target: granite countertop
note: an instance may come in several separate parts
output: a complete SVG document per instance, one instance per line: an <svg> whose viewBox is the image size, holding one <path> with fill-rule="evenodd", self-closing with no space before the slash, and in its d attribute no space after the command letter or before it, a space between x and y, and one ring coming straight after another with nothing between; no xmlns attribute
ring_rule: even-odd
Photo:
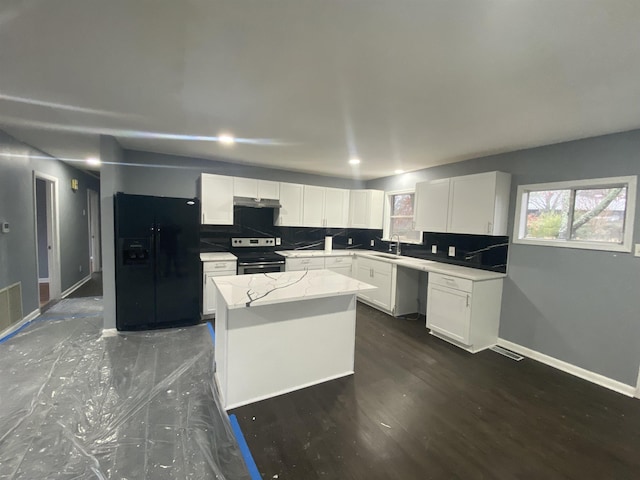
<svg viewBox="0 0 640 480"><path fill-rule="evenodd" d="M337 250L335 249L330 252L326 252L325 250L282 250L274 252L286 258L300 258L319 257L342 256L349 256L354 254L354 250L339 249Z"/></svg>
<svg viewBox="0 0 640 480"><path fill-rule="evenodd" d="M427 272L431 272L463 278L475 281L480 281L504 278L508 275L502 273L455 265L448 264L432 260L426 260L402 255L398 255L377 251L361 249L344 249L340 250L332 250L331 254L322 250L297 250L281 251L275 252L287 258L323 257L332 256L355 255L395 264L399 266Z"/></svg>
<svg viewBox="0 0 640 480"><path fill-rule="evenodd" d="M200 260L203 262L214 261L212 262L221 261L236 261L236 256L228 252L204 252L200 254Z"/></svg>
<svg viewBox="0 0 640 480"><path fill-rule="evenodd" d="M378 288L363 282L328 270L313 270L309 271L301 271L214 277L213 281L219 290L229 309L235 309L297 301L301 300L322 298L353 294Z"/></svg>

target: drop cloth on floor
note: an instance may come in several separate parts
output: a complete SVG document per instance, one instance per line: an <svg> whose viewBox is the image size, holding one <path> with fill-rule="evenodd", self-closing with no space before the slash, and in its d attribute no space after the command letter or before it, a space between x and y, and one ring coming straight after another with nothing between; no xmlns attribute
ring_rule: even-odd
<svg viewBox="0 0 640 480"><path fill-rule="evenodd" d="M0 479L229 479L250 479L225 412L220 405L213 381L213 349L206 325L175 329L102 337L102 300L98 298L65 299L49 310L31 325L0 345Z"/></svg>

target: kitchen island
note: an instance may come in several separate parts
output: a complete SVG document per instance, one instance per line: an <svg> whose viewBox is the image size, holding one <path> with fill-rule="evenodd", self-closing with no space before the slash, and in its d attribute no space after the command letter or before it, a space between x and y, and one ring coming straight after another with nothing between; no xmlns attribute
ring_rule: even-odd
<svg viewBox="0 0 640 480"><path fill-rule="evenodd" d="M215 323L215 344L216 380L221 394L223 407L229 409L354 373L356 294L376 288L371 285L328 270L316 270L216 277L212 280L217 289L217 309Z"/></svg>

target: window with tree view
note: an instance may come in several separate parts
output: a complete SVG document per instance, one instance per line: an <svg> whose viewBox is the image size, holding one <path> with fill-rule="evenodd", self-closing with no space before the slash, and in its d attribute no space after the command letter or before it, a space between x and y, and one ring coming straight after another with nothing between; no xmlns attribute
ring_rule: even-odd
<svg viewBox="0 0 640 480"><path fill-rule="evenodd" d="M635 177L624 177L612 179L599 179L591 181L564 182L554 184L519 186L520 205L516 220L516 231L520 233L515 242L602 249L623 250L630 249L630 243L633 218L631 214L635 200Z"/></svg>
<svg viewBox="0 0 640 480"><path fill-rule="evenodd" d="M389 207L389 212L388 229L386 238L390 240L397 235L402 242L419 243L421 240L421 232L414 230L413 226L414 204L414 200L415 196L414 192L405 192L401 193L391 193L388 195Z"/></svg>

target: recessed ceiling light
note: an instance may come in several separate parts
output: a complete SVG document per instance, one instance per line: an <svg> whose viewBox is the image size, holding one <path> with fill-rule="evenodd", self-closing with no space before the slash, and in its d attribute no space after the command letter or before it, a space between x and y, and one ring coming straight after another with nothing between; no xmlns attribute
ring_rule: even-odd
<svg viewBox="0 0 640 480"><path fill-rule="evenodd" d="M404 170L400 169L397 169L393 172L396 174L400 174L404 173Z"/></svg>
<svg viewBox="0 0 640 480"><path fill-rule="evenodd" d="M229 146L235 144L235 137L229 134L222 134L218 136L218 139L221 144Z"/></svg>
<svg viewBox="0 0 640 480"><path fill-rule="evenodd" d="M99 159L94 157L91 157L86 159L86 163L89 165L93 166L97 166L101 165L101 161Z"/></svg>
<svg viewBox="0 0 640 480"><path fill-rule="evenodd" d="M349 159L349 164L353 165L357 165L361 162L359 158L354 158L356 157Z"/></svg>

